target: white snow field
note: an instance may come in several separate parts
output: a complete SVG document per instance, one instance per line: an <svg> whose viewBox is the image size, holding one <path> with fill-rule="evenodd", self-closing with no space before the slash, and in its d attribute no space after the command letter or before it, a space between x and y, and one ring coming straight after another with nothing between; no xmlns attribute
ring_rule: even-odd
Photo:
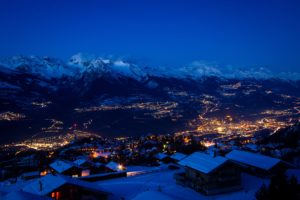
<svg viewBox="0 0 300 200"><path fill-rule="evenodd" d="M255 199L255 193L261 186L264 182L267 186L269 184L269 180L260 178L250 175L246 174L242 174L242 185L243 189L239 191L235 192L211 196L207 196L197 192L190 188L186 187L176 184L175 180L173 177L174 173L178 172L178 170L165 170L159 171L151 172L134 176L127 177L96 182L95 184L97 184L107 191L112 192L111 200L118 200L122 198L127 200L132 199L138 200L143 199L152 199L157 200L164 199L193 200L191 199L208 200L217 200L222 199L239 200L241 199L246 200L250 200Z"/></svg>

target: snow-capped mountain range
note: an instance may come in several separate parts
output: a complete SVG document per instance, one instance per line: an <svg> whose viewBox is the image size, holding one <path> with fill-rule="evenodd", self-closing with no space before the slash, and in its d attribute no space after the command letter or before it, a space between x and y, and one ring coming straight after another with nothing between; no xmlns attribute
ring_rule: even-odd
<svg viewBox="0 0 300 200"><path fill-rule="evenodd" d="M1 138L3 142L40 133L51 132L54 126L53 121L65 124L58 130L65 132L74 123L85 129L107 135L135 135L151 133L171 133L190 126L190 123L204 113L209 117L223 117L228 114L244 120L256 120L265 115L260 113L283 113L294 119L298 119L299 115L300 95L300 75L295 73L275 74L263 68L253 69L241 69L226 67L220 67L197 62L177 68L163 67L154 67L142 65L120 59L109 59L81 54L75 54L67 62L49 57L21 56L0 59L0 130L6 134Z"/></svg>
<svg viewBox="0 0 300 200"><path fill-rule="evenodd" d="M144 81L153 76L157 77L174 78L185 79L185 78L197 80L206 77L213 76L222 78L245 79L245 78L264 79L276 78L288 80L300 80L300 74L291 72L274 73L267 69L262 67L256 68L240 68L224 66L225 67L219 67L215 65L211 65L200 62L194 62L191 64L184 66L175 68L167 67L152 67L140 65L119 59L107 59L79 53L71 57L68 62L53 58L47 57L27 56L29 57L21 56L16 56L8 58L0 59L0 71L10 71L16 73L30 73L39 75L44 78L49 79L67 77L71 77L78 78L89 75L90 79L93 76L100 76L109 75L114 78L125 77L132 78L139 81Z"/></svg>

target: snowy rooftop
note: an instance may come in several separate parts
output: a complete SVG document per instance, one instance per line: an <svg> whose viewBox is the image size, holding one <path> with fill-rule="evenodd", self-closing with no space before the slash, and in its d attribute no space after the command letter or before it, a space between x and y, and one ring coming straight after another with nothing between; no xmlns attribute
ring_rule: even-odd
<svg viewBox="0 0 300 200"><path fill-rule="evenodd" d="M58 160L54 161L54 162L50 164L50 167L59 173L61 173L69 169L74 166L75 165L73 165L70 163L65 161Z"/></svg>
<svg viewBox="0 0 300 200"><path fill-rule="evenodd" d="M82 159L78 159L73 162L75 164L79 166L89 161L85 160L87 159L80 158Z"/></svg>
<svg viewBox="0 0 300 200"><path fill-rule="evenodd" d="M164 153L158 153L155 155L155 159L156 158L159 160L161 160L167 157L168 155Z"/></svg>
<svg viewBox="0 0 300 200"><path fill-rule="evenodd" d="M220 156L213 157L207 154L198 152L196 152L188 156L179 162L180 165L186 166L207 174L209 173L220 166L225 163L228 159L225 158Z"/></svg>
<svg viewBox="0 0 300 200"><path fill-rule="evenodd" d="M170 157L173 159L179 161L185 158L186 157L188 156L185 154L179 153L177 152Z"/></svg>
<svg viewBox="0 0 300 200"><path fill-rule="evenodd" d="M112 161L110 162L107 164L106 163L106 167L112 170L117 171L121 171L121 170L118 163Z"/></svg>
<svg viewBox="0 0 300 200"><path fill-rule="evenodd" d="M102 191L100 188L95 186L94 184L69 177L60 175L54 176L56 175L51 175L49 174L26 185L23 189L23 191L38 195L46 195L50 193L65 184L69 184L78 186L92 190L97 191Z"/></svg>
<svg viewBox="0 0 300 200"><path fill-rule="evenodd" d="M52 192L52 191L65 184L66 182L64 179L59 177L60 176L47 175L43 177L39 179L38 179L31 183L27 185L22 189L26 192L28 192L33 194L42 195L46 195Z"/></svg>
<svg viewBox="0 0 300 200"><path fill-rule="evenodd" d="M227 158L234 161L248 165L250 165L261 169L268 170L272 168L280 162L280 160L276 158L274 158L267 156L259 154L249 152L245 151L238 150L234 150L232 151L226 155L226 159Z"/></svg>

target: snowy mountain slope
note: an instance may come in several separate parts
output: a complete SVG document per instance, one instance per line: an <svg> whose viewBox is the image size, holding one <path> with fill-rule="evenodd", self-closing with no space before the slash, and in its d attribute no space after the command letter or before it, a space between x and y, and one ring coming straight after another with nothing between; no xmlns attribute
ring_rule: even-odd
<svg viewBox="0 0 300 200"><path fill-rule="evenodd" d="M71 66L66 65L61 61L60 60L47 57L40 57L32 56L28 57L22 56L13 56L15 57L7 58L0 60L0 70L3 72L8 72L8 70L15 71L13 72L20 73L26 73L38 75L42 76L44 78L48 79L57 78L61 78L64 76L74 76L78 70L74 67L69 67Z"/></svg>

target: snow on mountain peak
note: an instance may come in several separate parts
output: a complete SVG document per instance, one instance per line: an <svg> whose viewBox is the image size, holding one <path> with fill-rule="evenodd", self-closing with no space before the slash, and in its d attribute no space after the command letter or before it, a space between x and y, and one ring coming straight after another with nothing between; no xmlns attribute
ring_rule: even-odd
<svg viewBox="0 0 300 200"><path fill-rule="evenodd" d="M287 72L281 73L273 73L269 70L263 67L253 68L241 68L229 66L220 66L197 61L181 67L147 67L122 60L123 59L109 59L95 56L88 54L79 53L72 56L67 63L63 62L62 60L54 59L49 57L25 56L17 56L6 58L0 60L0 71L14 70L12 71L23 73L23 72L37 74L49 79L54 78L60 78L64 76L75 77L79 77L86 76L86 78L99 77L107 75L117 79L123 77L128 77L140 81L147 81L149 76L153 76L169 78L176 78L183 79L185 78L198 80L204 77L211 76L226 78L242 79L249 78L262 79L277 78L289 80L300 80L300 74Z"/></svg>
<svg viewBox="0 0 300 200"><path fill-rule="evenodd" d="M4 58L0 60L0 65L6 69L14 70L14 71L22 73L29 73L41 75L44 77L49 78L60 78L64 76L73 76L75 71L71 68L69 66L65 65L63 61L56 59L54 59L49 57L27 56L29 57L23 56L14 56L10 58Z"/></svg>
<svg viewBox="0 0 300 200"><path fill-rule="evenodd" d="M279 73L275 73L266 68L262 67L254 67L248 68L244 67L222 66L213 65L200 62L196 61L189 65L181 67L177 69L173 70L172 74L176 76L177 73L180 77L185 77L195 79L199 79L206 76L212 76L230 79L265 79L276 78L288 80L300 80L300 73L284 72Z"/></svg>
<svg viewBox="0 0 300 200"><path fill-rule="evenodd" d="M78 53L72 56L71 57L69 60L68 64L71 65L86 65L84 64L91 62L94 58L95 60L95 56L88 54Z"/></svg>
<svg viewBox="0 0 300 200"><path fill-rule="evenodd" d="M109 74L113 77L118 78L122 76L129 77L133 78L137 80L142 80L146 78L146 74L141 67L135 65L131 63L126 62L120 59L115 60L105 59L101 57L96 57L80 53L71 57L68 64L72 66L76 66L81 68L81 72L84 73L92 73L105 74Z"/></svg>

